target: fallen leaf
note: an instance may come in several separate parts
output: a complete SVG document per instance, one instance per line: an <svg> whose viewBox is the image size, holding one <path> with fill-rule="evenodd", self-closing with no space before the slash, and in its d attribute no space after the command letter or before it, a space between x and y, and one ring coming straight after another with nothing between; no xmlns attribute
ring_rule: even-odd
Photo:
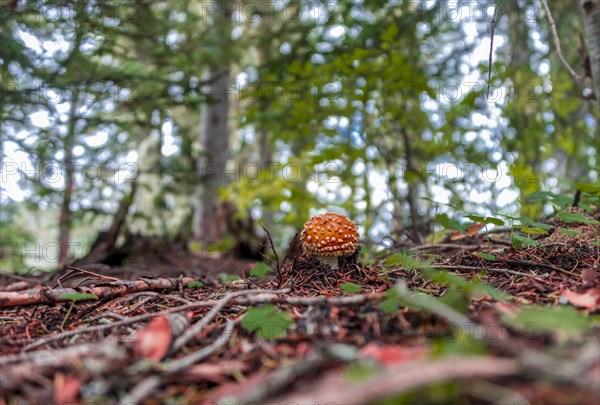
<svg viewBox="0 0 600 405"><path fill-rule="evenodd" d="M472 237L480 231L480 230L486 225L482 222L478 223L475 223L469 226L469 227L466 231L466 235Z"/></svg>
<svg viewBox="0 0 600 405"><path fill-rule="evenodd" d="M79 391L82 385L81 381L75 377L70 375L66 375L61 372L57 372L54 377L54 392L53 396L55 404L76 403L78 399L79 395Z"/></svg>
<svg viewBox="0 0 600 405"><path fill-rule="evenodd" d="M428 352L428 348L421 346L416 346L386 345L379 345L375 343L369 343L360 350L360 357L375 359L378 363L385 365L391 365L413 360L421 357Z"/></svg>
<svg viewBox="0 0 600 405"><path fill-rule="evenodd" d="M600 289L596 288L592 288L583 293L577 293L567 289L562 294L567 300L572 305L594 311L598 310L600 307Z"/></svg>
<svg viewBox="0 0 600 405"><path fill-rule="evenodd" d="M597 273L596 269L590 266L591 267L587 267L582 270L582 274L583 286L586 287L592 287L596 285L596 273Z"/></svg>
<svg viewBox="0 0 600 405"><path fill-rule="evenodd" d="M136 339L133 344L133 350L135 355L155 361L160 361L166 354L171 343L172 336L170 323L164 315L156 318L144 329L137 333Z"/></svg>
<svg viewBox="0 0 600 405"><path fill-rule="evenodd" d="M466 235L459 231L456 231L452 233L449 238L451 240L458 240L466 237Z"/></svg>

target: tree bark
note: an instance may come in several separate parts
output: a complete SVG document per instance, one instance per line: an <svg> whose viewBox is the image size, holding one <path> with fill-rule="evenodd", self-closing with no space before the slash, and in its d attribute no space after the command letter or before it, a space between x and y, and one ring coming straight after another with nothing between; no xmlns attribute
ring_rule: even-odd
<svg viewBox="0 0 600 405"><path fill-rule="evenodd" d="M194 232L195 239L207 242L216 242L224 236L226 226L223 222L220 214L218 195L219 188L226 184L226 166L229 153L229 128L228 124L229 108L229 103L226 90L229 85L230 75L228 68L215 73L211 81L219 93L202 110L200 139L204 149L199 157L197 167L201 184L197 200L196 215L197 226Z"/></svg>
<svg viewBox="0 0 600 405"><path fill-rule="evenodd" d="M74 177L73 154L73 150L75 139L75 126L77 118L78 90L74 90L71 94L72 96L69 116L68 129L66 137L64 150L65 154L64 160L65 172L65 185L59 218L59 235L58 239L59 247L59 252L58 267L64 267L69 261L69 247L70 237L71 215L70 205L74 189Z"/></svg>
<svg viewBox="0 0 600 405"><path fill-rule="evenodd" d="M196 240L210 243L217 242L225 236L226 228L226 219L219 205L218 189L227 183L226 174L226 166L229 155L229 108L228 90L230 83L230 67L231 63L228 51L231 46L231 20L233 9L233 4L231 0L221 0L214 5L223 9L213 21L214 34L219 36L224 56L221 64L210 68L208 81L210 84L206 102L201 115L200 142L202 150L197 162L200 184L196 201L194 236Z"/></svg>
<svg viewBox="0 0 600 405"><path fill-rule="evenodd" d="M138 153L137 166L138 173L134 181L140 186L136 188L134 196L135 206L135 215L131 217L128 223L130 232L146 236L159 236L165 233L162 227L162 222L159 216L160 210L158 202L161 197L161 177L160 170L162 153L161 152L161 139L148 135L141 140L137 149ZM141 132L139 136L144 136Z"/></svg>
<svg viewBox="0 0 600 405"><path fill-rule="evenodd" d="M600 0L581 0L581 6L583 10L585 18L588 43L588 48L593 82L593 86L596 98L597 105L600 106Z"/></svg>
<svg viewBox="0 0 600 405"><path fill-rule="evenodd" d="M73 262L72 266L79 266L94 263L102 263L109 255L115 251L116 244L122 228L127 218L128 212L135 196L138 184L137 179L132 182L130 191L124 195L119 204L119 208L112 218L112 222L108 230L99 232L88 253L83 257Z"/></svg>
<svg viewBox="0 0 600 405"><path fill-rule="evenodd" d="M405 177L407 188L407 195L406 199L409 205L410 217L410 236L414 243L423 243L423 237L421 233L422 228L421 217L418 212L418 189L419 183L417 180L418 172L413 159L412 147L409 136L405 128L401 126L400 130L403 140L406 160Z"/></svg>

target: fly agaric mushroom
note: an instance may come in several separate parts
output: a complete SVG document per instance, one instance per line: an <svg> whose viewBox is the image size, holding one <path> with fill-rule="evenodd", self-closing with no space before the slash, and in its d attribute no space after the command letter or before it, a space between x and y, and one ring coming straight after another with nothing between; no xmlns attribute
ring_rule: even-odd
<svg viewBox="0 0 600 405"><path fill-rule="evenodd" d="M343 215L334 213L326 213L314 216L305 224L301 235L302 249L304 254L313 254L328 264L335 270L338 266L338 256L350 256L357 250L359 243L359 235L355 223Z"/></svg>

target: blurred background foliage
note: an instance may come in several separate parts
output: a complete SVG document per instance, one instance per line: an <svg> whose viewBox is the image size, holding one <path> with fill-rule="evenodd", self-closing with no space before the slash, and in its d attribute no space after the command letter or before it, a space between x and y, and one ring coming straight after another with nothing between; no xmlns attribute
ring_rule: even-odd
<svg viewBox="0 0 600 405"><path fill-rule="evenodd" d="M385 247L396 241L423 242L436 228L435 215L499 214L540 216L545 206L525 198L535 190L573 194L574 184L598 182L598 113L589 79L579 86L558 61L540 1L479 2L380 0L263 0L93 1L0 1L0 37L2 186L0 223L4 269L22 266L12 252L32 243L56 243L55 266L84 255L100 231L113 235L117 244L134 235L152 236L163 240L205 243L243 239L251 244L265 242L259 222L266 226L279 246L284 246L310 215L327 209L348 214L359 224L366 247ZM585 71L585 35L582 12L572 2L550 1L565 58L582 75ZM490 92L486 86L492 27L494 42Z"/></svg>

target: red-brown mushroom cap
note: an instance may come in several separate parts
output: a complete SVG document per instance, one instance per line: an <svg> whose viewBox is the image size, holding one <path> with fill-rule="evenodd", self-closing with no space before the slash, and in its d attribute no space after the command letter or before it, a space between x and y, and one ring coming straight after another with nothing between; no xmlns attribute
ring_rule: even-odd
<svg viewBox="0 0 600 405"><path fill-rule="evenodd" d="M326 213L314 216L305 224L301 236L302 248L304 253L312 253L318 256L345 256L353 254L359 246L359 235L355 223L343 215L334 213Z"/></svg>

